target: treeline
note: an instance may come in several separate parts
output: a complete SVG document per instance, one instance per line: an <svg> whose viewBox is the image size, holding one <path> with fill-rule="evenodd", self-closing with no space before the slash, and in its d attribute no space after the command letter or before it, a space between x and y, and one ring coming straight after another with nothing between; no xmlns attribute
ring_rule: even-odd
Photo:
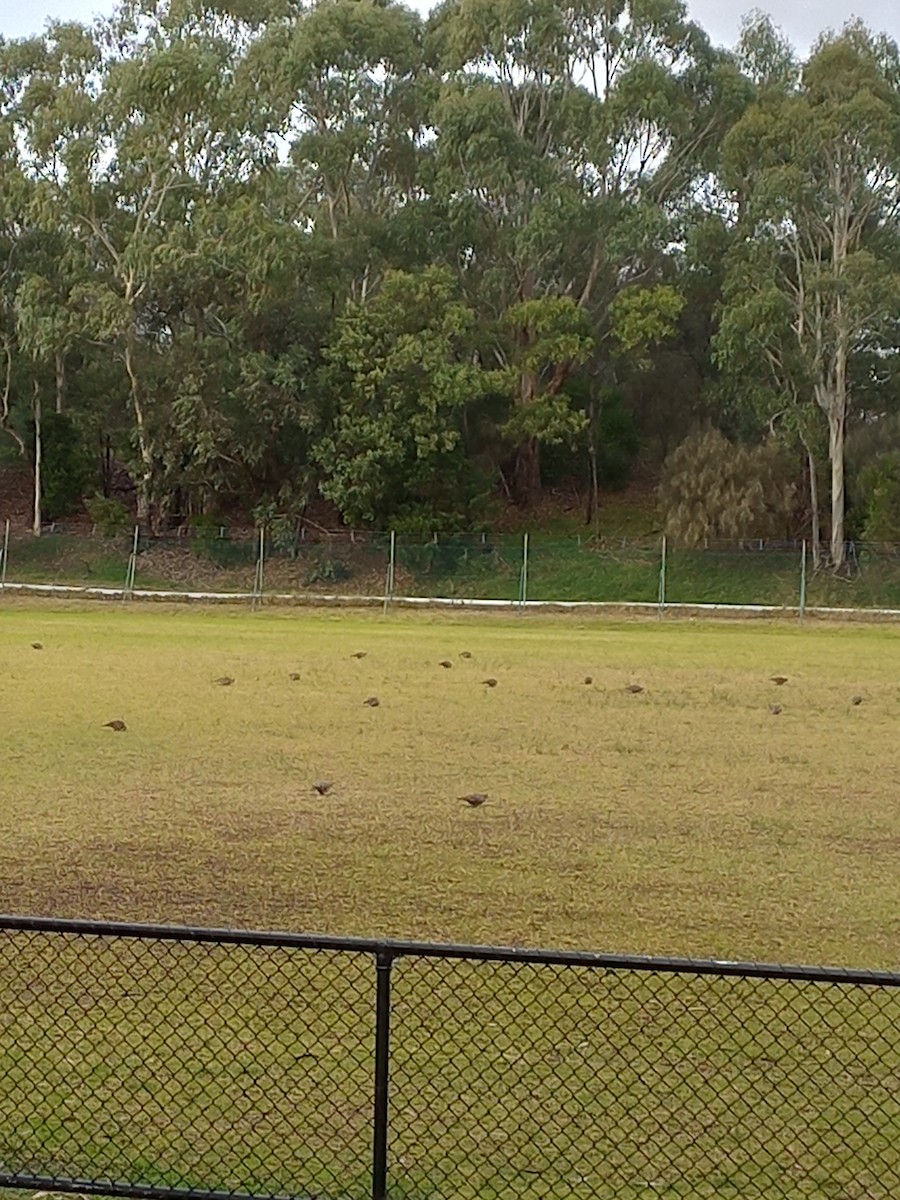
<svg viewBox="0 0 900 1200"><path fill-rule="evenodd" d="M601 486L623 483L637 454L663 468L668 517L690 537L799 523L818 542L821 510L835 565L842 563L848 486L855 516L875 536L900 535L900 375L900 56L894 43L855 24L823 37L805 63L765 17L751 16L734 51L715 48L677 0L447 0L426 19L388 0L331 0L303 7L289 0L129 0L92 27L59 23L34 40L0 42L0 417L8 462L19 456L35 471L35 515L61 516L90 492L111 493L117 466L128 470L141 523L158 528L238 510L258 518L299 515L318 494L332 501L347 522L410 530L477 527L498 497L531 506L549 481L580 482L596 522Z"/></svg>

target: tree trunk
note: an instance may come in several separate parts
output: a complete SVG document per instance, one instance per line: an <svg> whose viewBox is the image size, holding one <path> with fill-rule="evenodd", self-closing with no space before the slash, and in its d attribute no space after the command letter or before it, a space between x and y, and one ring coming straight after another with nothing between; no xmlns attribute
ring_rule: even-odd
<svg viewBox="0 0 900 1200"><path fill-rule="evenodd" d="M829 413L829 453L831 465L831 555L832 567L836 570L843 566L845 558L844 519L845 505L844 456L845 411L842 405L835 405Z"/></svg>
<svg viewBox="0 0 900 1200"><path fill-rule="evenodd" d="M35 444L34 449L34 495L33 532L36 537L41 535L42 515L41 495L42 489L41 473L42 461L42 419L40 389L38 381L35 379L33 397L33 415Z"/></svg>
<svg viewBox="0 0 900 1200"><path fill-rule="evenodd" d="M65 358L62 352L57 351L55 358L55 410L57 414L62 414L65 391Z"/></svg>
<svg viewBox="0 0 900 1200"><path fill-rule="evenodd" d="M597 415L595 403L592 399L589 417L588 433L589 439L588 453L590 472L590 488L586 524L593 526L593 536L598 539L600 534L600 497L596 433Z"/></svg>
<svg viewBox="0 0 900 1200"><path fill-rule="evenodd" d="M801 440L806 451L809 480L809 490L811 517L811 535L813 570L819 570L821 563L821 538L817 465L811 447L801 435Z"/></svg>
<svg viewBox="0 0 900 1200"><path fill-rule="evenodd" d="M135 420L142 471L136 482L137 514L137 524L146 529L150 527L151 515L151 488L153 476L153 462L152 449L148 440L139 383L134 365L134 334L132 329L127 336L124 357L125 365L129 380L132 404Z"/></svg>
<svg viewBox="0 0 900 1200"><path fill-rule="evenodd" d="M532 507L541 500L540 443L536 437L529 437L519 448L516 458L513 489L516 502L525 507Z"/></svg>

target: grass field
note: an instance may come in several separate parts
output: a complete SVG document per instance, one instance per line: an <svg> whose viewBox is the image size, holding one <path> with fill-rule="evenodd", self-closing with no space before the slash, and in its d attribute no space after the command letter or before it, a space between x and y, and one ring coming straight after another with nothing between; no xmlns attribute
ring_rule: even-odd
<svg viewBox="0 0 900 1200"><path fill-rule="evenodd" d="M5 766L0 774L0 909L70 915L895 968L900 935L900 628L4 605L0 610ZM461 966L398 966L395 1196L888 1198L900 1179L877 1171L900 1136L898 997L608 975L594 980ZM21 943L0 970L8 1011L19 1013L0 1030L0 1160L42 1144L66 1159L57 1111L74 1078L90 1161L107 1162L116 1143L110 1111L121 1121L139 1179L207 1178L216 1154L230 1154L226 1185L304 1186L323 1195L363 1196L369 1117L371 979L360 989L329 966L244 964L173 957L120 979L115 951L74 946L60 963ZM317 1057L306 1091L259 1110L264 1080L283 1080L300 1047ZM156 1027L168 1019L184 1053L164 1060L162 1096L142 1076ZM192 1132L199 1115L220 1135L228 1119L252 1149L255 1169L232 1160L240 1149L201 1144ZM47 1084L25 1113L20 1058L41 1062ZM267 1144L283 1148L284 1177L263 1166ZM584 1174L574 1183L552 1156L560 1146ZM216 1072L214 1046L236 1047L235 1063ZM470 811L457 797L473 790L490 803ZM306 1121L303 1146L289 1144L297 1120ZM315 779L334 780L325 798L311 791ZM229 1010L214 1019L216 996L228 992ZM115 717L129 725L120 735L101 726Z"/></svg>
<svg viewBox="0 0 900 1200"><path fill-rule="evenodd" d="M1 908L25 912L249 925L348 933L885 966L896 963L898 941L900 630L891 626L807 627L750 623L578 623L568 619L288 613L30 606L6 603L0 615L6 761L0 780L3 826ZM490 794L490 805L471 812L456 797L475 790ZM309 789L320 778L335 780L334 794L321 800ZM130 726L123 735L101 727L118 716ZM791 676L782 689L767 681L775 671ZM648 689L638 697L624 690L634 680ZM220 688L211 681L227 673L235 685ZM377 710L362 705L372 693L382 700Z"/></svg>

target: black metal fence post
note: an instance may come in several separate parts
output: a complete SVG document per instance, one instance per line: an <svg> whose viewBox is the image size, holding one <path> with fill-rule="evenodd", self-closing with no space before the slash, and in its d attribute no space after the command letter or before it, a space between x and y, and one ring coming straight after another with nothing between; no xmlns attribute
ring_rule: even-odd
<svg viewBox="0 0 900 1200"><path fill-rule="evenodd" d="M389 1113L388 1104L390 1057L391 971L394 959L391 951L382 948L377 951L376 958L377 985L374 1090L373 1153L372 1200L385 1200L387 1185L387 1161Z"/></svg>

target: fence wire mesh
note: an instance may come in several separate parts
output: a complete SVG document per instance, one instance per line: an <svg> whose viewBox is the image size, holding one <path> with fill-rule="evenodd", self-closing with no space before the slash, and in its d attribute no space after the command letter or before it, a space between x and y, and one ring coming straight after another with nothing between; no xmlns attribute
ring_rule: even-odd
<svg viewBox="0 0 900 1200"><path fill-rule="evenodd" d="M636 1200L649 1194L791 1200L809 1197L885 1200L900 1195L900 975L502 951L492 949L168 930L5 917L0 925L0 1185L152 1196L356 1197L569 1198ZM379 1150L378 1121L389 1128L386 1156ZM379 1060L387 1087L376 1086Z"/></svg>
<svg viewBox="0 0 900 1200"><path fill-rule="evenodd" d="M0 980L4 1009L0 1022L0 1172L60 1183L80 1179L113 1184L268 1195L322 1194L365 1197L371 1191L371 977L366 956L328 951L12 931L0 940Z"/></svg>
<svg viewBox="0 0 900 1200"><path fill-rule="evenodd" d="M635 1198L649 1195L782 1198L816 1195L888 1199L900 1195L900 993L832 984L548 966L403 960L396 967L391 1129L392 1166L423 1195L470 1197L494 1196Z"/></svg>
<svg viewBox="0 0 900 1200"><path fill-rule="evenodd" d="M900 610L900 545L848 542L845 564L838 573L828 568L825 547L818 559L801 541L712 541L698 548L673 540L484 533L415 535L349 531L310 531L300 524L277 522L261 531L213 526L156 537L140 531L88 531L51 526L39 538L20 532L12 533L0 553L0 588L41 585L104 588L127 595L139 592L220 596L259 602L266 598L292 598L299 602L333 598L389 604L391 600L563 604L709 605Z"/></svg>

